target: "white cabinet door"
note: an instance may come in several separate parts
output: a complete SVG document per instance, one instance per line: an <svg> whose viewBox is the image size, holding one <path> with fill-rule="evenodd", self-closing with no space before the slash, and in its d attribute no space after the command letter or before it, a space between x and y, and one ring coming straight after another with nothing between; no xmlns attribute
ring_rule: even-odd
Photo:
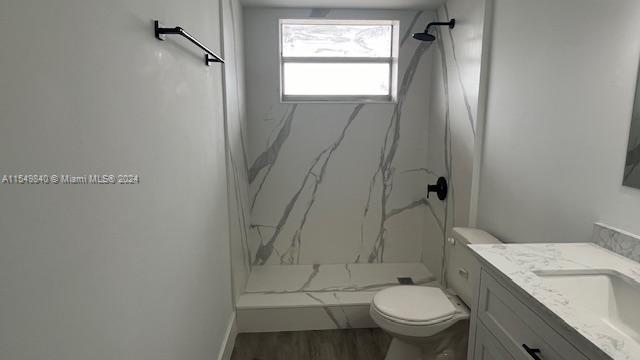
<svg viewBox="0 0 640 360"><path fill-rule="evenodd" d="M476 342L475 347L474 360L515 360L503 347L493 335L484 327L482 323L478 323L476 331Z"/></svg>
<svg viewBox="0 0 640 360"><path fill-rule="evenodd" d="M481 276L480 296L478 310L478 316L481 322L509 352L518 359L533 360L537 358L547 360L588 360L585 356L564 339L535 313L514 296L487 272L482 271Z"/></svg>

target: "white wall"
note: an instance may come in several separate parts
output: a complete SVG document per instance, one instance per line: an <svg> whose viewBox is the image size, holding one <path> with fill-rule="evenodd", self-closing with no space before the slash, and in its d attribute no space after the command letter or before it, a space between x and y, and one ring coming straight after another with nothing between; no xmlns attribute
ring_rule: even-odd
<svg viewBox="0 0 640 360"><path fill-rule="evenodd" d="M426 170L427 135L431 66L434 44L412 40L409 34L422 30L433 17L432 12L316 9L267 9L245 8L245 34L261 34L246 37L245 46L247 86L247 116L250 173L251 189L251 240L248 250L255 264L293 264L373 262L420 262L424 234L422 230L426 209L424 198L425 184L436 179ZM400 20L399 82L408 90L399 96L399 104L288 104L279 102L278 18L302 18L319 17L346 19L383 19Z"/></svg>
<svg viewBox="0 0 640 360"><path fill-rule="evenodd" d="M89 173L140 174L140 185L0 185L0 359L110 360L115 359L211 359L217 356L232 310L230 290L226 178L220 66L204 67L202 53L183 41L157 41L153 36L151 19L159 18L169 25L180 25L198 35L206 44L219 51L219 4L214 0L162 1L141 0L123 1L75 0L43 1L11 0L0 3L0 143L0 168L3 174L40 173L68 173L74 175Z"/></svg>
<svg viewBox="0 0 640 360"><path fill-rule="evenodd" d="M519 242L576 242L589 240L593 222L599 221L640 234L640 191L621 186L640 50L640 2L633 0L606 1L602 0L495 0L495 8L488 89L487 119L478 211L478 226L491 232L505 240Z"/></svg>
<svg viewBox="0 0 640 360"><path fill-rule="evenodd" d="M249 216L249 187L247 174L246 125L245 88L243 42L243 10L239 0L221 0L222 10L224 50L223 54L227 64L224 68L225 88L225 104L227 147L227 164L231 255L232 273L234 295L236 299L244 290L251 268L251 260L249 254L245 251L247 247L250 221Z"/></svg>

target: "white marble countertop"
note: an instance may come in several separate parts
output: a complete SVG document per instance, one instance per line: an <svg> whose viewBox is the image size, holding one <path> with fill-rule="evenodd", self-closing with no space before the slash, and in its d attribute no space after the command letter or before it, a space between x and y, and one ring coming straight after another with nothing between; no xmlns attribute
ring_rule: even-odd
<svg viewBox="0 0 640 360"><path fill-rule="evenodd" d="M594 352L602 357L614 359L640 359L640 344L632 340L617 336L598 318L576 308L562 293L545 282L543 278L536 275L533 271L550 270L571 270L575 271L594 270L611 270L616 271L640 283L640 264L593 244L587 243L578 243L570 244L517 244L471 245L472 250L478 255L482 262L508 278L527 295L537 300L536 308L542 311L548 311L551 316L560 320L560 325L565 326L562 333L572 337L581 336L594 346Z"/></svg>

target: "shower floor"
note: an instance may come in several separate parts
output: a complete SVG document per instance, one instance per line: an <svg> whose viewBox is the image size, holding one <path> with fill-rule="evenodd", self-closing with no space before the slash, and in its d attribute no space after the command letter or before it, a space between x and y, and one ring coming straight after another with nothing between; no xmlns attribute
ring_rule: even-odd
<svg viewBox="0 0 640 360"><path fill-rule="evenodd" d="M435 277L422 263L384 263L382 264L338 264L316 265L267 265L254 267L248 281L245 293L240 296L237 305L237 319L240 332L261 332L361 328L376 327L368 313L369 304L376 292L387 287L398 285L398 277L410 277L416 285L435 285Z"/></svg>

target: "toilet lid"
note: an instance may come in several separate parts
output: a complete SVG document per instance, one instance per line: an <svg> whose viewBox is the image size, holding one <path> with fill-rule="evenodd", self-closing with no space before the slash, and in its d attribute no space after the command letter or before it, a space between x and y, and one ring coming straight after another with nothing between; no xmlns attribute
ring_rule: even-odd
<svg viewBox="0 0 640 360"><path fill-rule="evenodd" d="M373 304L377 310L383 314L393 318L409 322L429 322L444 321L450 318L456 313L456 309L442 290L436 287L416 286L395 286L380 291L373 297Z"/></svg>

